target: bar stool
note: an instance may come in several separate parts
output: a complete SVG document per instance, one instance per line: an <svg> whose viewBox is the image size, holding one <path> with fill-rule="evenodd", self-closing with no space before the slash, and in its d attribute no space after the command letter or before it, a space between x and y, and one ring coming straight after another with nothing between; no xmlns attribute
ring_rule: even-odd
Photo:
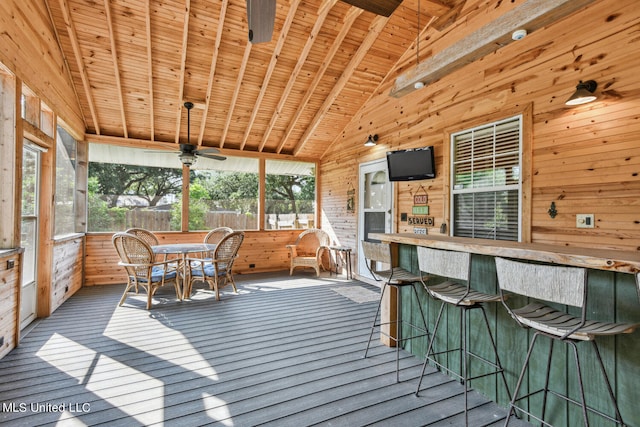
<svg viewBox="0 0 640 427"><path fill-rule="evenodd" d="M612 388L608 379L596 341L597 336L610 336L631 332L639 325L628 323L614 323L587 320L587 270L582 268L552 265L533 264L503 259L495 258L500 291L503 296L507 292L528 297L530 301L525 307L513 308L503 300L503 304L520 327L533 329L534 333L510 404L505 426L509 423L511 414L516 410L526 414L548 426L552 425L544 421L548 394L556 396L566 401L581 407L585 426L589 426L588 411L624 426ZM581 368L577 350L577 343L590 341L615 411L615 418L596 409L586 406ZM558 341L569 345L573 350L580 396L580 402L549 387L549 376L553 351L553 344ZM547 368L543 389L530 391L525 395L518 397L537 339L541 336L551 338L546 364ZM516 402L530 397L541 392L544 393L540 418L521 406L517 406ZM541 301L580 308L580 316L574 316L541 303Z"/></svg>
<svg viewBox="0 0 640 427"><path fill-rule="evenodd" d="M501 301L501 296L476 291L470 287L471 253L441 250L417 246L417 250L419 267L422 272L441 277L463 281L467 284L457 283L450 280L428 287L423 279L422 284L430 295L435 299L441 301L440 309L426 355L417 389L415 394L418 395L426 367L429 362L433 363L437 368L460 380L464 385L465 415L465 425L468 425L468 395L469 383L473 380L492 375L500 374L507 395L511 398L494 339L490 329L483 303L496 303ZM453 306L459 309L460 319L460 347L434 352L434 344L444 309L446 305ZM477 309L481 311L494 355L494 362L469 350L469 338L468 331L469 315L472 311ZM441 363L437 360L436 356L453 352L458 353L460 358L461 372L457 372ZM469 367L470 358L480 361L490 368L489 372L485 371L472 376Z"/></svg>
<svg viewBox="0 0 640 427"><path fill-rule="evenodd" d="M395 343L396 351L396 382L399 382L399 349L403 342L425 336L429 334L425 316L418 298L416 283L421 281L421 277L414 274L400 267L394 267L392 263L391 249L389 244L377 243L362 241L362 248L368 269L376 281L384 281L379 301L364 356L366 359L375 328L380 328L381 334L387 337L391 341ZM401 307L400 288L410 286L417 301L424 327L417 326L410 322L400 319L401 313ZM388 322L378 321L382 301L387 287L393 287L397 290L396 305L396 319ZM413 331L417 331L417 335L402 337L402 331L403 325L407 325ZM382 325L392 325L396 325L396 336L381 330Z"/></svg>

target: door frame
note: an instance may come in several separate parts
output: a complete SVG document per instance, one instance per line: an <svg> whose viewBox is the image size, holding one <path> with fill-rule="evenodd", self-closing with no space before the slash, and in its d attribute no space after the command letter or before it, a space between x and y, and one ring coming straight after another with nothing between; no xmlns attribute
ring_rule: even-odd
<svg viewBox="0 0 640 427"><path fill-rule="evenodd" d="M42 153L47 150L24 138L21 158L24 163L24 155L27 150L36 156L35 184L34 209L33 215L29 215L25 216L21 209L20 215L21 233L23 232L22 227L24 218L34 219L35 229L35 238L33 242L33 259L29 260L26 255L26 248L22 258L23 264L21 269L20 286L20 295L18 319L19 319L19 329L22 330L31 324L34 320L38 318L38 298L39 276L40 241L40 233L42 182ZM33 286L32 295L33 300L31 303L33 310L28 316L23 318L24 305L30 293L25 291L25 272L26 262L33 262L33 280L29 285ZM22 175L20 179L24 184L24 166L21 170ZM21 188L21 202L23 198L23 188ZM22 236L20 240L20 245L23 246Z"/></svg>
<svg viewBox="0 0 640 427"><path fill-rule="evenodd" d="M386 158L383 158L359 164L358 175L359 188L358 207L358 231L357 235L358 271L358 277L367 281L374 281L366 266L360 243L365 238L365 221L364 217L366 212L374 212L385 211L385 233L392 233L395 227L395 217L394 188L393 183L388 180L388 172ZM384 202L387 205L382 209L377 209L365 208L365 191L366 187L365 178L366 174L375 173L378 172L384 172L386 179Z"/></svg>

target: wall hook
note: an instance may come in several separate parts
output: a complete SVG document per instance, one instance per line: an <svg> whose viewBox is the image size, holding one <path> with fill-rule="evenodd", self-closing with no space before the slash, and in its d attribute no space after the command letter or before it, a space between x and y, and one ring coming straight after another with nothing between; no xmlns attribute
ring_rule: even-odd
<svg viewBox="0 0 640 427"><path fill-rule="evenodd" d="M552 201L550 207L547 212L551 218L555 218L556 217L558 212L557 212L555 204L556 203Z"/></svg>

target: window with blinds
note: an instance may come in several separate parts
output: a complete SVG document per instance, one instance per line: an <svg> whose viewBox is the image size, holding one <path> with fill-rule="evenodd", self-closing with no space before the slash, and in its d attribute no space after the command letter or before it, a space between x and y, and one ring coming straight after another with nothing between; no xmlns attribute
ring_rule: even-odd
<svg viewBox="0 0 640 427"><path fill-rule="evenodd" d="M520 240L521 168L521 152L522 116L517 116L457 133L451 135L452 187L452 232L454 236L516 241Z"/></svg>

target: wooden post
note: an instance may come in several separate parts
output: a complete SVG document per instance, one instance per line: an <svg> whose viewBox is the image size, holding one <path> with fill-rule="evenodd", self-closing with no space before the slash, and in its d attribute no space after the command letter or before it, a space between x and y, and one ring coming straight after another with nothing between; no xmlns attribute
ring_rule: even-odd
<svg viewBox="0 0 640 427"><path fill-rule="evenodd" d="M395 321L399 320L399 314L397 311L397 300L400 296L398 293L397 288L388 286L382 300L380 317L381 315L381 323L395 322ZM392 324L388 324L381 327L380 339L383 344L390 347L395 347L396 342L389 338L389 336L395 339L398 339L397 327L397 323ZM398 253L399 245L395 243L390 243L391 250L392 266L398 266Z"/></svg>

